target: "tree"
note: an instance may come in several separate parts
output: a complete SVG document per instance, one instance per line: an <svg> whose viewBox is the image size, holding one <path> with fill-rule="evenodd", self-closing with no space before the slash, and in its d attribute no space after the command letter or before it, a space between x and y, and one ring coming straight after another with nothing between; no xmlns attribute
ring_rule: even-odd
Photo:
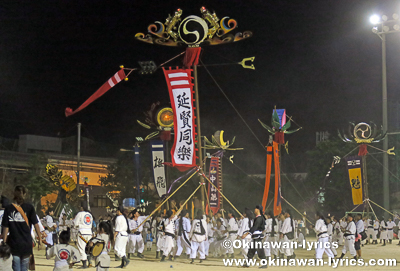
<svg viewBox="0 0 400 271"><path fill-rule="evenodd" d="M124 198L137 198L137 185L136 168L131 152L128 153L121 153L118 158L116 163L112 164L107 167L108 173L106 177L101 177L100 181L103 186L106 187L109 192L114 191L119 191L117 198L121 203ZM141 153L141 161L140 184L141 188L145 190L144 195L142 192L141 195L147 198L145 199L149 201L153 201L156 197L155 193L149 187L150 182L151 178L150 171L150 164L145 153ZM149 166L145 166L148 164Z"/></svg>
<svg viewBox="0 0 400 271"><path fill-rule="evenodd" d="M47 163L47 159L43 154L38 154L31 158L29 162L28 170L26 174L21 175L20 179L20 183L24 185L28 190L28 196L32 203L36 210L38 205L41 201L41 199L47 195L55 192L59 189L59 185L48 179L44 177Z"/></svg>

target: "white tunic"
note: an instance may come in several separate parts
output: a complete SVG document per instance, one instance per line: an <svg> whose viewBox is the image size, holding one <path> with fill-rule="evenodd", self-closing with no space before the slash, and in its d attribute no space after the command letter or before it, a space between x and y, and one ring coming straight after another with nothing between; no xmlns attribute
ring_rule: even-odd
<svg viewBox="0 0 400 271"><path fill-rule="evenodd" d="M239 229L238 234L238 236L242 236L246 233L249 232L250 228L249 227L249 220L246 216L242 221L241 226ZM250 225L252 225L252 221L251 220Z"/></svg>
<svg viewBox="0 0 400 271"><path fill-rule="evenodd" d="M140 216L136 219L138 220L130 219L128 219L129 226L129 230L132 231L136 230L138 227L138 232L142 232L144 227L142 224L139 228L139 225L143 223L143 221L149 216Z"/></svg>
<svg viewBox="0 0 400 271"><path fill-rule="evenodd" d="M76 215L74 223L75 226L82 235L91 235L92 233L92 227L93 219L92 215L88 212L84 211L81 211Z"/></svg>
<svg viewBox="0 0 400 271"><path fill-rule="evenodd" d="M120 234L125 236L127 235L128 227L126 220L126 218L122 215L120 215L116 217L115 224L115 232L119 232Z"/></svg>
<svg viewBox="0 0 400 271"><path fill-rule="evenodd" d="M316 222L314 230L316 232L317 238L324 238L329 236L328 234L328 230L327 225L326 225L324 220L322 219L318 219Z"/></svg>
<svg viewBox="0 0 400 271"><path fill-rule="evenodd" d="M231 217L228 222L228 228L229 234L237 234L238 229L238 225L234 217Z"/></svg>
<svg viewBox="0 0 400 271"><path fill-rule="evenodd" d="M208 235L207 228L207 224L205 220L203 219L194 219L192 223L190 234L191 240L199 243L204 241L206 240ZM203 234L202 232L203 229Z"/></svg>
<svg viewBox="0 0 400 271"><path fill-rule="evenodd" d="M54 271L69 270L69 264L72 263L76 263L80 262L80 254L77 249L69 245L63 244L56 244L48 249L46 253L46 258L49 259L53 257L55 257L55 266Z"/></svg>

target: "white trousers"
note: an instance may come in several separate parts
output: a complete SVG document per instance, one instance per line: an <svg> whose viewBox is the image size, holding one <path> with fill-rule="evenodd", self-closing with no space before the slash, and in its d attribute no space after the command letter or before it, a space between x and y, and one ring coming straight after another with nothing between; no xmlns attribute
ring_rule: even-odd
<svg viewBox="0 0 400 271"><path fill-rule="evenodd" d="M275 232L275 236L274 237L270 236L268 237L268 241L270 245L270 254L277 256L278 256L279 248L275 247L277 246L272 247L271 243L273 242L277 243L279 238L278 237L276 233Z"/></svg>
<svg viewBox="0 0 400 271"><path fill-rule="evenodd" d="M281 238L281 240L282 246L281 244L282 249L281 251L283 252L285 256L292 256L294 251L292 243L293 240L288 239L288 238L285 234L282 240Z"/></svg>
<svg viewBox="0 0 400 271"><path fill-rule="evenodd" d="M324 251L327 255L327 256L332 258L335 256L330 248L325 248L325 243L329 243L329 237L322 237L324 238L319 238L318 241L316 249L315 248L316 254L316 259L322 259L322 258Z"/></svg>
<svg viewBox="0 0 400 271"><path fill-rule="evenodd" d="M230 233L232 234L229 234L228 238L232 243L232 245L233 243L237 238L237 234ZM233 245L232 246L231 246L227 249L227 253L232 254L234 253L234 250Z"/></svg>
<svg viewBox="0 0 400 271"><path fill-rule="evenodd" d="M247 248L247 244L251 242L251 235L249 234L243 239L242 240L242 245L243 243L242 247L241 252L244 258L246 259L248 258L247 255L249 248L248 246Z"/></svg>
<svg viewBox="0 0 400 271"><path fill-rule="evenodd" d="M173 248L175 247L174 240L172 236L165 235L163 250L163 255L166 257L168 257L171 252L173 252Z"/></svg>
<svg viewBox="0 0 400 271"><path fill-rule="evenodd" d="M84 241L79 237L78 236L77 242L78 252L79 250L81 260L84 261L88 260L87 259L87 256L85 252L86 242ZM89 241L92 237L92 235L84 234L85 235L78 234L81 236L87 241Z"/></svg>
<svg viewBox="0 0 400 271"><path fill-rule="evenodd" d="M381 231L380 239L383 240L388 240L387 230L383 231Z"/></svg>
<svg viewBox="0 0 400 271"><path fill-rule="evenodd" d="M186 232L182 232L182 235L177 237L177 249L176 256L180 256L182 254L183 250L184 247L185 249L185 253L188 255L192 254L191 253L191 243L189 240L188 236Z"/></svg>
<svg viewBox="0 0 400 271"><path fill-rule="evenodd" d="M365 239L371 241L371 235L373 239L374 233L374 229L372 228L368 228L366 234L367 232L367 239ZM376 241L376 236L375 239Z"/></svg>
<svg viewBox="0 0 400 271"><path fill-rule="evenodd" d="M157 240L157 249L156 251L158 252L162 250L163 250L165 240L165 236L161 234L159 234Z"/></svg>
<svg viewBox="0 0 400 271"><path fill-rule="evenodd" d="M199 253L200 257L200 259L205 259L205 249L204 245L207 241L200 242L196 242L192 240L191 243L191 251L190 258L195 260L197 252Z"/></svg>
<svg viewBox="0 0 400 271"><path fill-rule="evenodd" d="M45 232L47 234L46 238L46 242L50 245L52 246L53 244L53 232L49 232L47 229Z"/></svg>
<svg viewBox="0 0 400 271"><path fill-rule="evenodd" d="M204 247L205 255L208 256L209 254L210 243L213 241L213 238L211 238L207 239L204 243Z"/></svg>
<svg viewBox="0 0 400 271"><path fill-rule="evenodd" d="M349 251L352 257L356 256L355 244L355 240L354 236L347 236L349 237L345 237L344 242L345 240L344 245L342 251L343 254L346 254L347 251Z"/></svg>
<svg viewBox="0 0 400 271"><path fill-rule="evenodd" d="M128 253L132 253L132 254L136 252L136 244L138 248L138 253L143 253L144 249L144 242L141 234L135 235L137 234L129 234L128 247Z"/></svg>
<svg viewBox="0 0 400 271"><path fill-rule="evenodd" d="M387 230L387 238L388 240L392 240L393 238L393 230Z"/></svg>
<svg viewBox="0 0 400 271"><path fill-rule="evenodd" d="M114 251L116 255L120 258L126 256L126 250L128 239L128 235L121 235L119 232L116 237L115 242Z"/></svg>
<svg viewBox="0 0 400 271"><path fill-rule="evenodd" d="M262 240L268 244L264 247L264 252L266 257L270 257L271 255L271 243L270 245L271 239L270 234L266 234L264 239Z"/></svg>
<svg viewBox="0 0 400 271"><path fill-rule="evenodd" d="M331 250L335 256L336 255L337 255L336 247L335 249L333 246L332 236L329 236L329 239Z"/></svg>
<svg viewBox="0 0 400 271"><path fill-rule="evenodd" d="M379 232L378 230L374 230L373 233L373 240L376 241L377 241L377 236Z"/></svg>

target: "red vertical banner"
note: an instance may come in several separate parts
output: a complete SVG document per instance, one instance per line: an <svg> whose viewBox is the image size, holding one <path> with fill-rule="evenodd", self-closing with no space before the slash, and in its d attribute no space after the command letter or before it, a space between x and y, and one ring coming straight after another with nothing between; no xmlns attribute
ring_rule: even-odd
<svg viewBox="0 0 400 271"><path fill-rule="evenodd" d="M262 202L263 210L266 210L266 205L268 197L269 190L270 184L271 171L272 167L271 168L272 162L272 158L273 150L272 146L267 146L267 152L266 171L266 175L264 192Z"/></svg>
<svg viewBox="0 0 400 271"><path fill-rule="evenodd" d="M278 143L274 141L273 144L274 159L275 171L275 184L274 203L274 217L282 212L281 201L281 181L280 172L279 145Z"/></svg>
<svg viewBox="0 0 400 271"><path fill-rule="evenodd" d="M213 213L215 214L219 210L220 206L220 195L216 188L210 184L208 184L208 194L210 207ZM209 171L209 179L214 185L220 189L219 178L219 157L212 157L211 159Z"/></svg>
<svg viewBox="0 0 400 271"><path fill-rule="evenodd" d="M163 68L168 88L172 107L174 114L174 143L171 150L171 155L172 165L182 172L196 166L196 157L195 134L195 119L193 101L193 86L191 74L192 70L190 69L171 69L167 70Z"/></svg>

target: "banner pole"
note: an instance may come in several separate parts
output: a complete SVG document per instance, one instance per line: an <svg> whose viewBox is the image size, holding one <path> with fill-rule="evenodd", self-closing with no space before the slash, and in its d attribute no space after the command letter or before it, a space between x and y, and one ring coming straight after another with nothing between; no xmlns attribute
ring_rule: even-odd
<svg viewBox="0 0 400 271"><path fill-rule="evenodd" d="M136 229L135 232L156 212L167 202L168 202L169 198L170 198L185 184L195 175L197 171L196 171L184 182L170 195L154 210L153 211ZM185 205L181 205L183 206ZM184 207L180 207L182 208Z"/></svg>
<svg viewBox="0 0 400 271"><path fill-rule="evenodd" d="M218 191L221 195L234 209L241 217L242 215L236 208L224 195L209 179L203 174L203 177Z"/></svg>
<svg viewBox="0 0 400 271"><path fill-rule="evenodd" d="M197 142L199 161L200 173L203 173L204 164L203 163L202 142L201 130L200 117L200 111L198 83L197 69L197 65L193 65L194 85L195 98L196 110L196 115L197 135ZM204 201L205 196L204 194L204 190L201 190L201 204L203 212L204 212ZM200 175L200 182L204 184L204 179Z"/></svg>

